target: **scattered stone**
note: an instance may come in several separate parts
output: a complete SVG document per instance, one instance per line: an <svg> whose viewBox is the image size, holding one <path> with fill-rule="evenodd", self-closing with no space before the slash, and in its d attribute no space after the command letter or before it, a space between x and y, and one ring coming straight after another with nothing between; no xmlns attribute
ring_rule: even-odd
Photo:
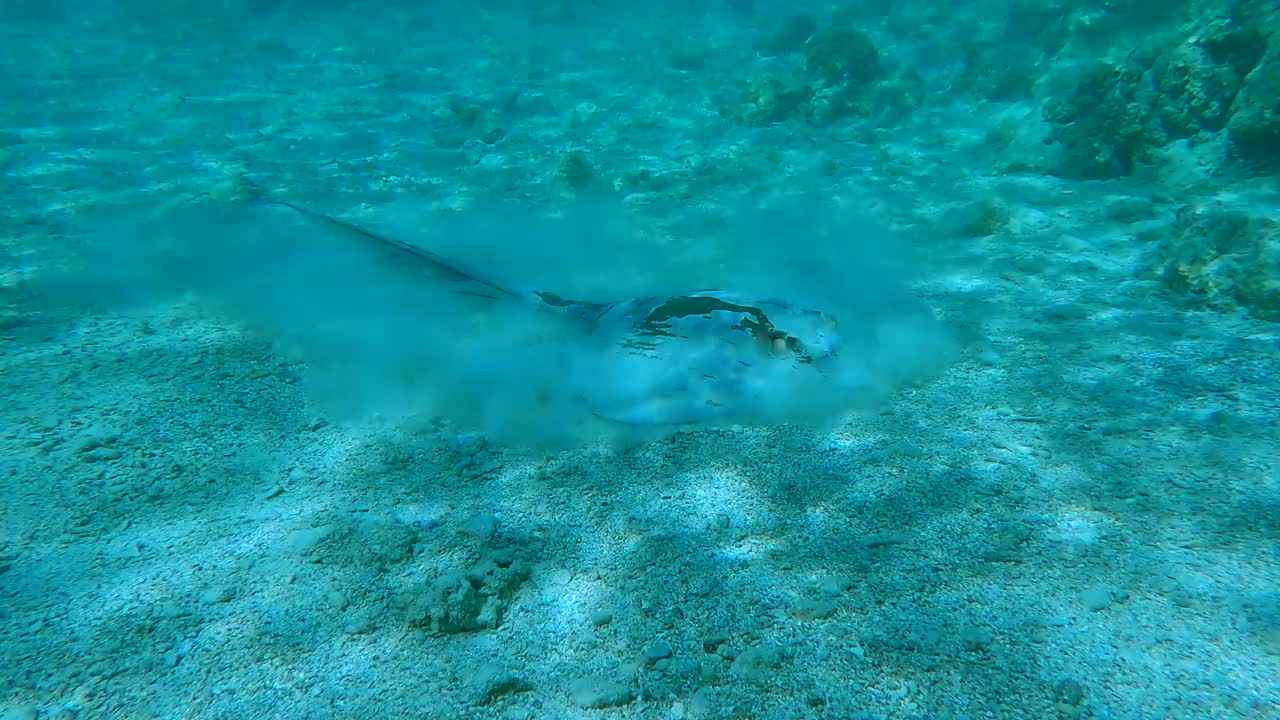
<svg viewBox="0 0 1280 720"><path fill-rule="evenodd" d="M589 618L592 625L596 627L603 627L609 624L613 619L613 612L606 610L595 610L590 614Z"/></svg>
<svg viewBox="0 0 1280 720"><path fill-rule="evenodd" d="M0 716L0 720L37 720L39 713L37 708L25 705L6 708Z"/></svg>
<svg viewBox="0 0 1280 720"><path fill-rule="evenodd" d="M1086 590L1081 596L1086 609L1095 612L1103 610L1109 607L1112 602L1112 595L1110 589L1104 586L1096 586Z"/></svg>
<svg viewBox="0 0 1280 720"><path fill-rule="evenodd" d="M464 533L473 537L482 543L488 544L497 533L498 525L498 521L496 517L490 514L481 514L473 517L465 522L462 529Z"/></svg>
<svg viewBox="0 0 1280 720"><path fill-rule="evenodd" d="M996 530L990 537L990 548L983 558L988 562L1018 562L1023 558L1025 545L1029 541L1031 534L1030 530L1023 526L1015 524L1009 524Z"/></svg>
<svg viewBox="0 0 1280 720"><path fill-rule="evenodd" d="M887 533L885 534L869 536L863 540L862 547L869 549L873 549L896 545L905 544L908 540L907 536L900 534Z"/></svg>
<svg viewBox="0 0 1280 720"><path fill-rule="evenodd" d="M660 638L650 645L644 655L644 664L651 665L657 662L672 657L672 649L669 644L665 640Z"/></svg>
<svg viewBox="0 0 1280 720"><path fill-rule="evenodd" d="M819 581L817 588L820 593L832 597L840 596L852 588L855 584L854 580L850 577L841 575L842 576L828 576Z"/></svg>
<svg viewBox="0 0 1280 720"><path fill-rule="evenodd" d="M930 654L936 652L943 643L945 634L937 627L931 624L922 623L913 625L906 634L900 643L893 646L903 649L907 649L924 654Z"/></svg>
<svg viewBox="0 0 1280 720"><path fill-rule="evenodd" d="M1105 215L1107 219L1115 222L1129 224L1149 219L1155 215L1155 207L1153 202L1147 198L1133 197L1121 197L1110 200L1105 207Z"/></svg>
<svg viewBox="0 0 1280 720"><path fill-rule="evenodd" d="M403 525L419 530L432 530L440 525L440 521L427 510L414 505L398 508L393 515L395 520Z"/></svg>
<svg viewBox="0 0 1280 720"><path fill-rule="evenodd" d="M449 572L438 578L425 593L408 597L407 609L410 625L426 625L434 632L446 634L498 628L515 591L530 575L526 564L513 558L507 552L496 552L478 562L468 570Z"/></svg>
<svg viewBox="0 0 1280 720"><path fill-rule="evenodd" d="M981 653L985 652L993 641L993 634L991 630L985 627L977 626L969 626L962 630L959 637L962 647L966 652L975 653Z"/></svg>
<svg viewBox="0 0 1280 720"><path fill-rule="evenodd" d="M309 554L324 540L333 533L335 528L331 525L323 525L318 527L298 529L293 531L286 537L284 545L287 550L296 555L304 556Z"/></svg>
<svg viewBox="0 0 1280 720"><path fill-rule="evenodd" d="M225 603L231 600L235 593L234 589L226 586L215 586L209 588L202 592L198 598L199 603L207 605Z"/></svg>
<svg viewBox="0 0 1280 720"><path fill-rule="evenodd" d="M686 704L686 709L691 717L712 717L717 704L713 691L706 687L702 687L695 691Z"/></svg>
<svg viewBox="0 0 1280 720"><path fill-rule="evenodd" d="M495 459L490 459L480 456L467 458L457 466L457 473L463 479L469 482L476 482L498 473L502 470L502 464Z"/></svg>
<svg viewBox="0 0 1280 720"><path fill-rule="evenodd" d="M1085 696L1084 688L1076 681L1071 679L1065 679L1058 682L1053 689L1057 702L1072 706L1079 706L1084 702Z"/></svg>
<svg viewBox="0 0 1280 720"><path fill-rule="evenodd" d="M376 624L374 614L370 612L356 613L343 624L343 632L349 635L361 635L368 634L374 631Z"/></svg>
<svg viewBox="0 0 1280 720"><path fill-rule="evenodd" d="M757 646L744 651L734 660L730 669L731 673L745 680L760 682L768 680L782 663L781 653L775 648Z"/></svg>
<svg viewBox="0 0 1280 720"><path fill-rule="evenodd" d="M475 690L476 703L482 705L490 704L501 697L530 691L534 689L533 685L511 672L495 664L490 664L481 668L472 679Z"/></svg>
<svg viewBox="0 0 1280 720"><path fill-rule="evenodd" d="M115 443L119 438L118 434L96 427L88 430L81 436L73 446L73 449L76 453L83 454L90 452L99 448L109 446Z"/></svg>
<svg viewBox="0 0 1280 720"><path fill-rule="evenodd" d="M600 709L621 706L630 703L633 699L633 694L630 688L622 684L606 678L598 677L585 677L572 682L569 689L571 700L576 706L586 709Z"/></svg>
<svg viewBox="0 0 1280 720"><path fill-rule="evenodd" d="M804 621L822 620L827 619L835 615L837 611L836 605L829 600L821 599L803 599L793 604L790 613L793 618Z"/></svg>
<svg viewBox="0 0 1280 720"><path fill-rule="evenodd" d="M107 462L117 460L122 457L121 451L113 447L107 447L95 447L94 449L80 453L81 459L86 462Z"/></svg>
<svg viewBox="0 0 1280 720"><path fill-rule="evenodd" d="M719 648L729 640L729 636L725 633L721 632L713 632L705 637L702 641L704 652L709 654L716 653Z"/></svg>

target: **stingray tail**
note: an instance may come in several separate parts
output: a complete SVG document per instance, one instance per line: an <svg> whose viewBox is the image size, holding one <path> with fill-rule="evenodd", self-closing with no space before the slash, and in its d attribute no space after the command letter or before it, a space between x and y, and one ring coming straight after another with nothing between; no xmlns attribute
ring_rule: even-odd
<svg viewBox="0 0 1280 720"><path fill-rule="evenodd" d="M515 291L461 268L453 262L433 252L399 239L380 234L365 228L284 200L264 199L267 203L279 205L290 209L310 220L347 235L359 238L392 251L417 263L428 272L451 282L463 284L467 289L459 290L461 294L494 299L525 299L526 294Z"/></svg>
<svg viewBox="0 0 1280 720"><path fill-rule="evenodd" d="M484 278L478 274L461 268L458 264L438 254L418 246L284 200L259 197L260 201L288 208L313 221L345 234L362 239L416 261L430 273L449 281L462 284L465 289L457 290L461 294L498 300L514 300L524 302L546 311L565 316L593 326L610 310L618 304L613 302L591 302L568 299L552 292L537 290L518 290Z"/></svg>

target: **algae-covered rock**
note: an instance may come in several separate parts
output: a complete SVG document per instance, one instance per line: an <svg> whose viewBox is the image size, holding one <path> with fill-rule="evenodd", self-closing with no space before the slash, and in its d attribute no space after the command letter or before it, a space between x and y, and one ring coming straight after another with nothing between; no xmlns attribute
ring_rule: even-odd
<svg viewBox="0 0 1280 720"><path fill-rule="evenodd" d="M797 119L822 127L844 117L869 115L880 108L876 90L887 73L879 51L867 34L847 20L819 30L812 16L796 15L763 49L776 53L793 48L800 53L790 74L771 74L748 81L741 105L725 113L748 125L759 126Z"/></svg>
<svg viewBox="0 0 1280 720"><path fill-rule="evenodd" d="M1012 218L1011 210L1004 204L993 198L983 198L966 206L959 211L959 230L962 235L969 237L986 237L1001 234L1007 230Z"/></svg>
<svg viewBox="0 0 1280 720"><path fill-rule="evenodd" d="M776 76L768 75L752 80L748 85L745 92L745 104L740 118L748 125L759 126L780 122L796 114L810 99L810 93L805 86L786 82Z"/></svg>
<svg viewBox="0 0 1280 720"><path fill-rule="evenodd" d="M1167 134L1172 138L1186 137L1201 131L1218 132L1226 126L1234 100L1244 85L1246 77L1258 63L1266 49L1266 38L1258 29L1225 19L1213 21L1193 34L1190 38L1162 53L1152 68L1152 77L1157 95L1157 112Z"/></svg>
<svg viewBox="0 0 1280 720"><path fill-rule="evenodd" d="M1142 274L1155 277L1168 289L1205 307L1226 311L1242 310L1259 319L1280 321L1280 233L1275 219L1216 204L1196 204L1183 207L1171 227L1156 235L1156 241Z"/></svg>
<svg viewBox="0 0 1280 720"><path fill-rule="evenodd" d="M560 156L555 172L555 177L563 186L572 191L579 191L590 187L597 180L597 174L595 166L586 152L582 150L571 150Z"/></svg>
<svg viewBox="0 0 1280 720"><path fill-rule="evenodd" d="M1280 167L1280 54L1275 47L1275 13L1249 0L1243 0L1186 14L1187 23L1180 29L1170 27L1152 34L1119 62L1100 61L1086 70L1070 90L1044 104L1044 117L1052 126L1052 137L1063 145L1058 172L1067 177L1102 179L1131 175L1142 167L1157 165L1170 142L1228 130L1234 153L1253 167ZM1137 21L1169 20L1176 16L1169 9L1149 12L1133 2L1116 5L1116 12Z"/></svg>
<svg viewBox="0 0 1280 720"><path fill-rule="evenodd" d="M1043 110L1044 118L1051 124L1051 137L1062 145L1063 150L1058 171L1062 176L1095 179L1105 179L1131 175L1138 166L1148 163L1152 158L1154 149L1163 145L1167 139L1150 108L1148 98L1144 97L1143 70L1140 65L1130 64L1123 65L1100 61L1087 71L1072 91L1064 97L1050 100Z"/></svg>
<svg viewBox="0 0 1280 720"><path fill-rule="evenodd" d="M1231 105L1227 136L1232 153L1245 167L1260 173L1280 172L1280 31L1271 36L1269 46L1263 57L1244 79L1243 86Z"/></svg>
<svg viewBox="0 0 1280 720"><path fill-rule="evenodd" d="M878 80L882 77L884 70L879 51L867 34L853 27L836 26L827 28L814 35L807 43L804 50L804 69L808 75L830 86L849 83L861 85Z"/></svg>

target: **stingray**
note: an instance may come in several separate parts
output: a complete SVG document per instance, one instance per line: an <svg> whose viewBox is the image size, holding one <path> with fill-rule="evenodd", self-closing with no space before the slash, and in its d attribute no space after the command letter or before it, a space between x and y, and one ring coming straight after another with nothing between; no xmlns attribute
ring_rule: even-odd
<svg viewBox="0 0 1280 720"><path fill-rule="evenodd" d="M803 388L805 398L821 397L823 384L849 380L835 372L842 341L837 320L828 313L774 298L756 298L712 288L599 302L567 298L550 289L513 287L424 248L287 201L272 201L353 238L385 248L410 262L457 293L498 303L518 303L560 318L572 329L563 343L563 381L593 415L615 423L639 426L675 426L747 423L773 415Z"/></svg>

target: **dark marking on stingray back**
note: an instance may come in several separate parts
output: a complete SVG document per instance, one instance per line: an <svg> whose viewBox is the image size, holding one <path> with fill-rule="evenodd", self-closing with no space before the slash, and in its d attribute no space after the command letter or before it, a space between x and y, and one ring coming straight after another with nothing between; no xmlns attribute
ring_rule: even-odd
<svg viewBox="0 0 1280 720"><path fill-rule="evenodd" d="M651 336L674 337L675 333L671 332L671 320L695 316L710 318L715 311L739 313L745 316L735 327L748 333L763 346L772 347L774 342L780 340L788 350L798 355L801 362L812 362L804 353L802 344L798 339L778 330L764 311L757 307L730 302L714 296L702 295L672 297L654 308L637 326L637 334Z"/></svg>

